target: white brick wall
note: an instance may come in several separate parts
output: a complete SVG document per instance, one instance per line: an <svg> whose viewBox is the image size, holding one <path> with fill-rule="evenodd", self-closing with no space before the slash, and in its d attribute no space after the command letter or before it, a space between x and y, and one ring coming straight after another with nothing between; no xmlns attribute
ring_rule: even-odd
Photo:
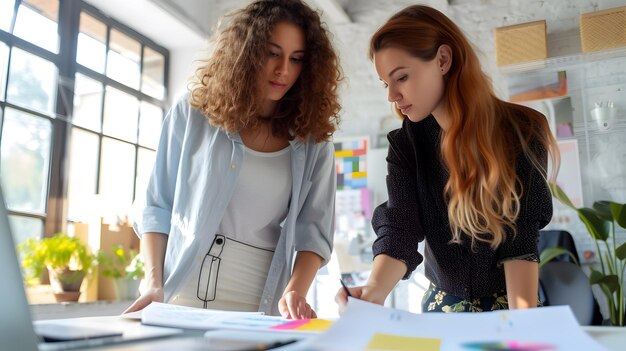
<svg viewBox="0 0 626 351"><path fill-rule="evenodd" d="M493 80L496 93L503 98L506 93L504 77L499 73L495 61L493 31L497 27L544 19L547 20L549 56L558 56L580 52L578 29L578 17L582 13L626 5L625 0L454 0L448 1L433 0L420 2L437 8L454 20L464 31L471 42L475 45L485 71ZM343 113L343 123L339 135L359 135L368 134L373 137L379 129L381 120L392 113L386 101L386 93L379 81L372 65L366 56L369 40L374 31L390 16L398 10L418 1L396 0L385 1L375 0L352 0L347 3L347 12L353 20L352 24L332 25L347 81L342 93Z"/></svg>

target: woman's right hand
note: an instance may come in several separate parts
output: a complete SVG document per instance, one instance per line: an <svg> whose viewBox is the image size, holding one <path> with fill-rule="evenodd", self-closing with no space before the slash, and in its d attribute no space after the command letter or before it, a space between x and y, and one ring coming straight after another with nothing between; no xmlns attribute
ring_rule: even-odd
<svg viewBox="0 0 626 351"><path fill-rule="evenodd" d="M377 290L375 286L365 285L363 286L348 288L350 292L351 297L361 300L383 305L386 297ZM347 308L348 298L347 294L344 288L340 288L335 297L335 300L339 307L339 313L342 315L346 308Z"/></svg>
<svg viewBox="0 0 626 351"><path fill-rule="evenodd" d="M143 309L153 302L164 302L164 297L163 288L150 288L145 291L132 305L125 310L122 314L139 311Z"/></svg>

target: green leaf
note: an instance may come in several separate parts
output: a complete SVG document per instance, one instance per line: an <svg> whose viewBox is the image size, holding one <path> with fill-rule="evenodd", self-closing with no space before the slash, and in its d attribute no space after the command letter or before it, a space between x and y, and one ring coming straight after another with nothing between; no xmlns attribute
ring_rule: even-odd
<svg viewBox="0 0 626 351"><path fill-rule="evenodd" d="M621 204L613 202L611 202L610 205L610 210L612 214L613 217L620 227L625 228L626 228L626 204Z"/></svg>
<svg viewBox="0 0 626 351"><path fill-rule="evenodd" d="M540 262L539 266L541 267L546 263L554 259L555 258L564 254L568 254L576 264L579 264L572 252L563 247L557 246L548 247L543 250L540 255Z"/></svg>
<svg viewBox="0 0 626 351"><path fill-rule="evenodd" d="M611 204L613 204L609 201L598 201L593 203L593 208L598 216L599 217L604 220L611 222L613 221L613 216L611 210Z"/></svg>
<svg viewBox="0 0 626 351"><path fill-rule="evenodd" d="M619 281L617 275L607 275L601 280L600 284L602 285L606 285L611 292L615 292L618 291L619 287Z"/></svg>
<svg viewBox="0 0 626 351"><path fill-rule="evenodd" d="M588 208L581 208L577 210L577 211L581 219L587 228L590 234L595 240L599 240L606 241L609 236L611 222L605 221L599 216L595 210Z"/></svg>
<svg viewBox="0 0 626 351"><path fill-rule="evenodd" d="M621 260L625 260L626 258L626 243L624 243L617 248L616 247L615 253L616 257L620 259Z"/></svg>
<svg viewBox="0 0 626 351"><path fill-rule="evenodd" d="M603 275L602 273L592 269L592 272L589 278L590 284L594 285L595 284L605 287L612 293L619 289L619 283L617 275Z"/></svg>
<svg viewBox="0 0 626 351"><path fill-rule="evenodd" d="M58 233L53 236L40 239L29 239L25 243L18 246L22 260L22 265L25 271L26 279L29 283L36 282L47 267L54 269L62 269L81 270L87 273L90 273L95 260L95 256L89 252L87 246L81 242L78 238L69 236L62 233Z"/></svg>
<svg viewBox="0 0 626 351"><path fill-rule="evenodd" d="M604 276L601 272L591 268L591 272L589 278L589 280L590 284L594 285L595 284L599 284L600 281Z"/></svg>
<svg viewBox="0 0 626 351"><path fill-rule="evenodd" d="M553 196L565 205L573 209L577 209L576 208L573 204L569 198L561 188L555 183L549 183L549 186Z"/></svg>

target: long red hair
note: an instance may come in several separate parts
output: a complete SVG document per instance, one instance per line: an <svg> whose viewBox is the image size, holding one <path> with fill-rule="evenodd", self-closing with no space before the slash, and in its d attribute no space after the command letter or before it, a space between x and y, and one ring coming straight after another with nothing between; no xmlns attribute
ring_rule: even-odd
<svg viewBox="0 0 626 351"><path fill-rule="evenodd" d="M441 12L428 6L416 5L408 7L392 16L373 36L370 43L370 59L378 51L389 46L404 50L416 58L426 61L434 60L441 45L448 45L452 51L452 64L445 78L444 100L447 115L450 121L449 129L442 133L441 154L449 175L444 194L448 204L448 214L452 235L452 242L460 243L462 234L469 236L473 245L478 241L489 243L495 250L505 239L507 230L516 233L515 222L520 212L520 200L525 187L516 173L516 162L519 156L525 156L547 181L547 154L554 165L550 180L554 180L559 162L558 147L545 117L532 109L502 101L494 95L490 79L483 72L474 50L459 28Z"/></svg>

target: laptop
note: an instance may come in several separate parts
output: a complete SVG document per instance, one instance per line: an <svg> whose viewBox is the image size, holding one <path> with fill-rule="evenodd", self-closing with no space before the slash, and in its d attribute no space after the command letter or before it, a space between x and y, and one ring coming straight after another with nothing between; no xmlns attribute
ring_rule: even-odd
<svg viewBox="0 0 626 351"><path fill-rule="evenodd" d="M12 234L9 224L8 215L1 187L0 190L0 266L4 270L2 285L0 290L0 337L2 350L13 350L28 351L81 349L112 344L165 337L182 333L181 329L163 328L142 325L136 323L121 330L115 331L110 328L99 330L97 328L80 326L70 320L46 321L38 321L34 327L31 317L30 310L24 289L23 280ZM46 338L57 342L46 342L36 333L36 329L47 337Z"/></svg>

